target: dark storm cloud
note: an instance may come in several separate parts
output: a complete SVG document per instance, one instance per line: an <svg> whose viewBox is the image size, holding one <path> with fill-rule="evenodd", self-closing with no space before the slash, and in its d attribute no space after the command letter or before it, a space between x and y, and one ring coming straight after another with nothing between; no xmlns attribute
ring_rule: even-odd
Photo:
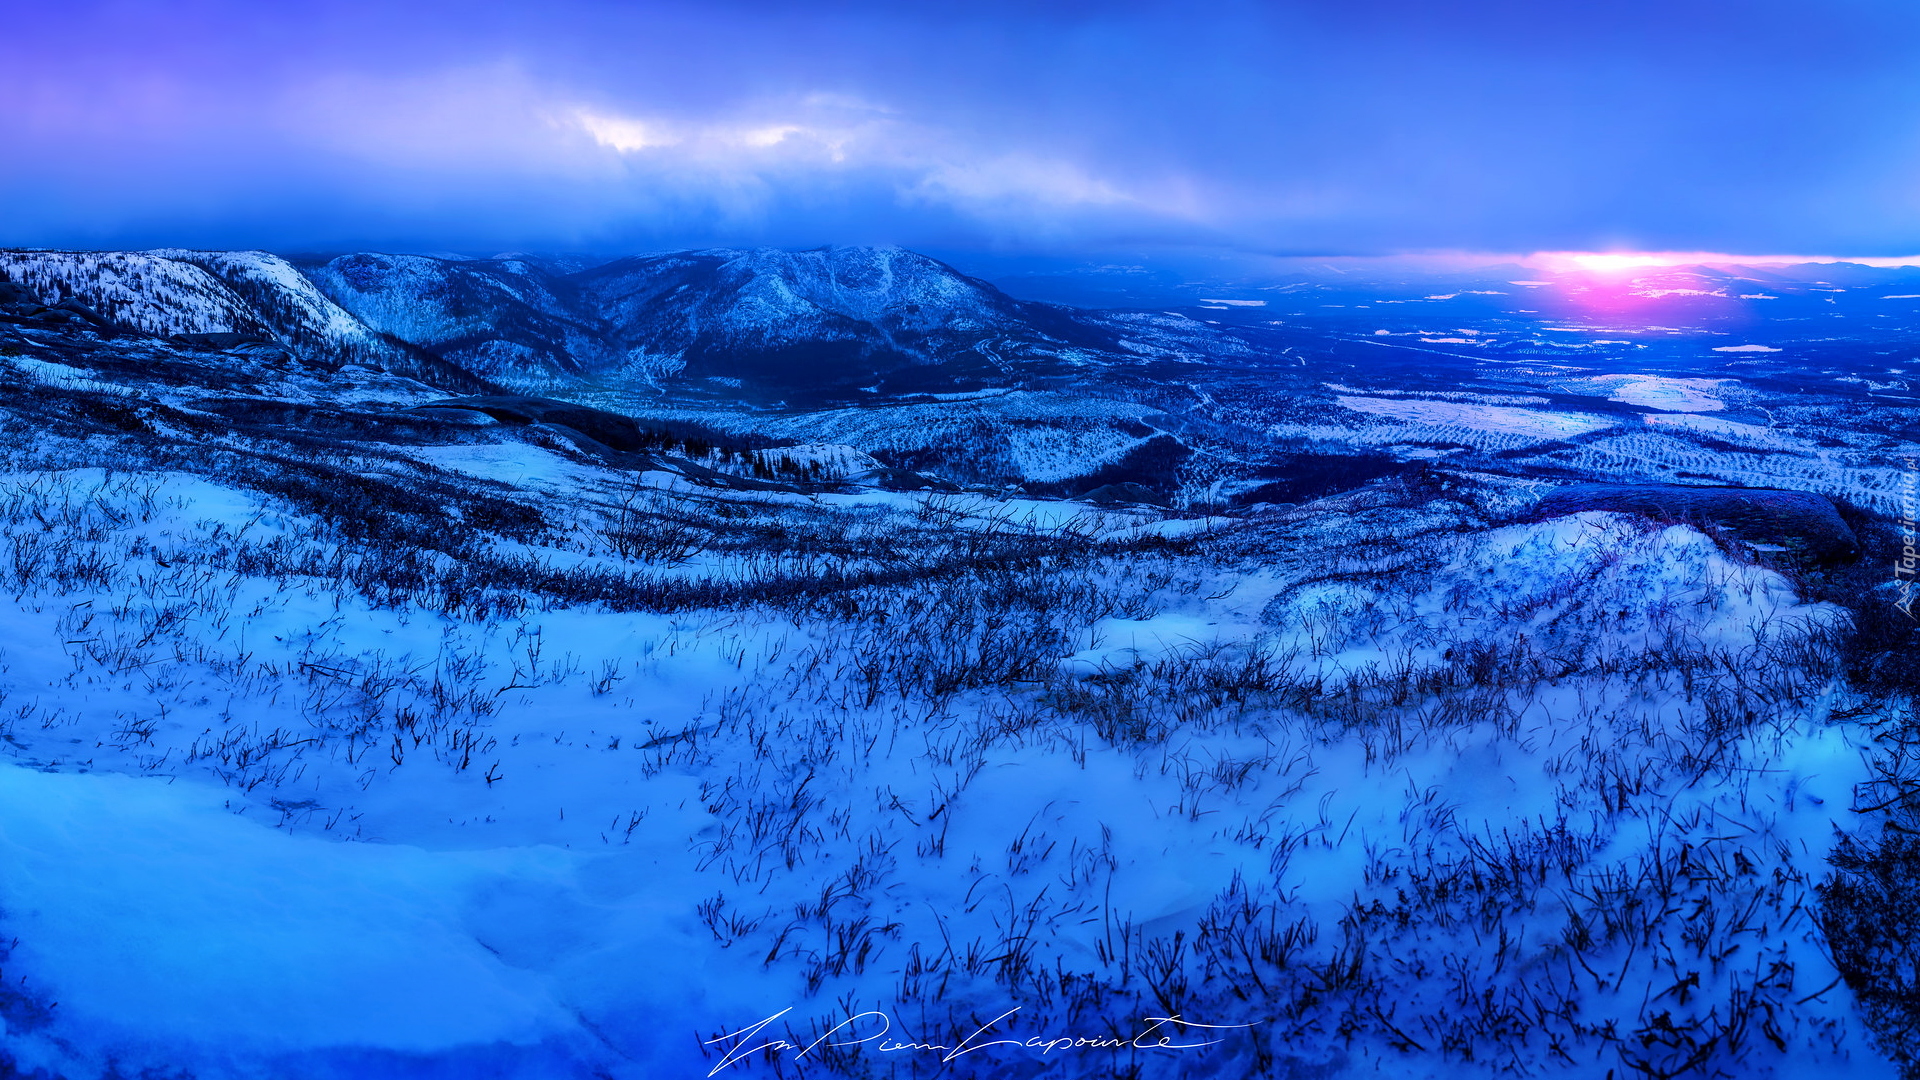
<svg viewBox="0 0 1920 1080"><path fill-rule="evenodd" d="M0 48L0 244L625 248L676 244L888 241L927 247L1068 251L1171 243L1277 252L1635 248L1895 254L1920 249L1913 176L1920 134L1920 13L1906 3L1624 3L980 4L78 4L15 12Z"/></svg>

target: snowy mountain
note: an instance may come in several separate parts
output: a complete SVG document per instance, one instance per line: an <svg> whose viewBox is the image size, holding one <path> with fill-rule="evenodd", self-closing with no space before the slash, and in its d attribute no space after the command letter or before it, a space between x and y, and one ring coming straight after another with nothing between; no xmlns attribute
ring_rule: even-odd
<svg viewBox="0 0 1920 1080"><path fill-rule="evenodd" d="M311 363L364 363L471 390L489 381L531 389L581 386L653 392L670 383L728 396L847 399L865 394L976 389L1099 365L1242 355L1242 343L1181 315L1098 313L1020 302L937 261L897 249L842 248L811 251L704 251L629 258L585 269L523 255L484 259L362 253L296 265L264 252L0 252L0 276L48 303L70 301L87 305L125 329L163 336L220 334L281 342Z"/></svg>
<svg viewBox="0 0 1920 1080"><path fill-rule="evenodd" d="M402 339L376 331L329 300L286 260L265 252L222 252L165 249L134 253L0 251L0 280L14 283L46 303L69 301L82 303L124 329L159 336L220 335L255 341L278 341L306 363L329 366L357 363L424 379L451 388L475 390L490 388L487 382Z"/></svg>
<svg viewBox="0 0 1920 1080"><path fill-rule="evenodd" d="M891 248L835 248L798 252L713 250L630 257L578 271L524 257L473 260L357 253L305 268L332 300L374 328L409 341L489 378L532 388L584 378L605 387L639 389L689 383L793 400L852 399L862 394L975 389L1097 365L1244 355L1241 342L1181 315L1096 313L1014 300L989 284L922 255Z"/></svg>
<svg viewBox="0 0 1920 1080"><path fill-rule="evenodd" d="M70 300L83 303L124 327L153 335L232 334L258 339L270 338L273 332L261 316L225 282L205 268L161 253L0 252L0 278L19 285L47 304Z"/></svg>
<svg viewBox="0 0 1920 1080"><path fill-rule="evenodd" d="M844 391L854 385L912 382L914 368L938 367L943 384L974 382L998 373L991 344L1041 335L1023 319L1019 305L998 291L925 257L888 249L837 249L794 253L774 250L700 252L621 260L578 275L579 288L607 317L615 339L639 367L708 378L734 378L796 390L813 382Z"/></svg>
<svg viewBox="0 0 1920 1080"><path fill-rule="evenodd" d="M611 358L602 319L577 307L561 276L529 257L476 260L364 253L347 255L303 267L310 279L335 303L368 327L418 346L477 375L510 383L541 384L606 369Z"/></svg>

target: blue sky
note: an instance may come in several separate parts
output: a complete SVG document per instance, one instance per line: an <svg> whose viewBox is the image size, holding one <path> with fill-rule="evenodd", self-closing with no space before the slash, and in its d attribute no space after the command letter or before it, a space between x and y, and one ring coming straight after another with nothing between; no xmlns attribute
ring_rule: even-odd
<svg viewBox="0 0 1920 1080"><path fill-rule="evenodd" d="M1340 2L1184 5L1111 3L279 3L188 1L13 5L0 49L0 245L609 250L712 244L894 243L937 250L1060 255L1160 248L1279 254L1640 249L1903 256L1920 246L1920 4L1887 2Z"/></svg>

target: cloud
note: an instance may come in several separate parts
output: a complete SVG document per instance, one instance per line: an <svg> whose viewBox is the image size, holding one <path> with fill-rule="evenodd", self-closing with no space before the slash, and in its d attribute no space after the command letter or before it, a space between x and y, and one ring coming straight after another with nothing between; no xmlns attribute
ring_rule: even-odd
<svg viewBox="0 0 1920 1080"><path fill-rule="evenodd" d="M1603 5L1245 2L1230 0L1199 17L1170 4L769 5L738 0L555 0L538 11L497 0L261 4L222 0L150 5L77 0L22 9L0 39L1 243L317 243L363 224L360 243L417 234L428 247L519 246L861 238L984 249L1031 243L1059 250L1126 250L1136 243L1220 244L1260 252L1693 250L1897 253L1920 248L1920 202L1913 197L1920 15L1891 4L1851 3L1817 13L1786 0L1759 0L1734 28L1708 0L1629 0Z"/></svg>
<svg viewBox="0 0 1920 1080"><path fill-rule="evenodd" d="M631 118L605 115L582 109L574 114L575 121L601 145L622 153L627 153L674 145L680 140L666 134L657 127Z"/></svg>
<svg viewBox="0 0 1920 1080"><path fill-rule="evenodd" d="M1144 200L1119 188L1113 181L1093 175L1076 163L1021 154L1007 154L995 157L914 162L914 168L923 174L912 190L918 196L935 199L949 199L969 205L982 206L1009 199L1028 200L1047 206L1141 206Z"/></svg>
<svg viewBox="0 0 1920 1080"><path fill-rule="evenodd" d="M848 186L887 188L897 207L935 206L985 222L1083 210L1105 212L1117 210L1176 217L1188 211L1179 198L1161 199L1141 188L1131 188L1077 160L990 145L895 108L819 91L741 107L731 116L670 116L623 112L605 107L555 107L559 128L585 133L600 152L619 161L630 184L679 186L690 199L702 192L727 192L736 203L742 189L806 191Z"/></svg>

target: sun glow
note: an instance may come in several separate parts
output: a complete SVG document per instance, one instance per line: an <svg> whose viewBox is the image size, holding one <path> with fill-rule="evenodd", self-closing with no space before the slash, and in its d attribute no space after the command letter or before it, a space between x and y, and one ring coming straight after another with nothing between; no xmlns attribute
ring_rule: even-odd
<svg viewBox="0 0 1920 1080"><path fill-rule="evenodd" d="M1844 257L1813 255L1747 255L1718 252L1632 251L1585 252L1575 251L1542 251L1525 256L1521 261L1525 265L1554 272L1580 271L1605 273L1680 266L1753 266L1813 263L1854 262L1879 266L1903 266L1917 264L1919 257Z"/></svg>
<svg viewBox="0 0 1920 1080"><path fill-rule="evenodd" d="M1605 272L1632 269L1653 265L1667 265L1659 260L1639 253L1597 253L1595 254L1580 254L1568 256L1568 261L1581 269Z"/></svg>
<svg viewBox="0 0 1920 1080"><path fill-rule="evenodd" d="M1669 266L1734 263L1742 261L1744 257L1702 252L1647 252L1612 251L1608 252L1539 252L1527 257L1527 264L1555 271L1614 272Z"/></svg>

